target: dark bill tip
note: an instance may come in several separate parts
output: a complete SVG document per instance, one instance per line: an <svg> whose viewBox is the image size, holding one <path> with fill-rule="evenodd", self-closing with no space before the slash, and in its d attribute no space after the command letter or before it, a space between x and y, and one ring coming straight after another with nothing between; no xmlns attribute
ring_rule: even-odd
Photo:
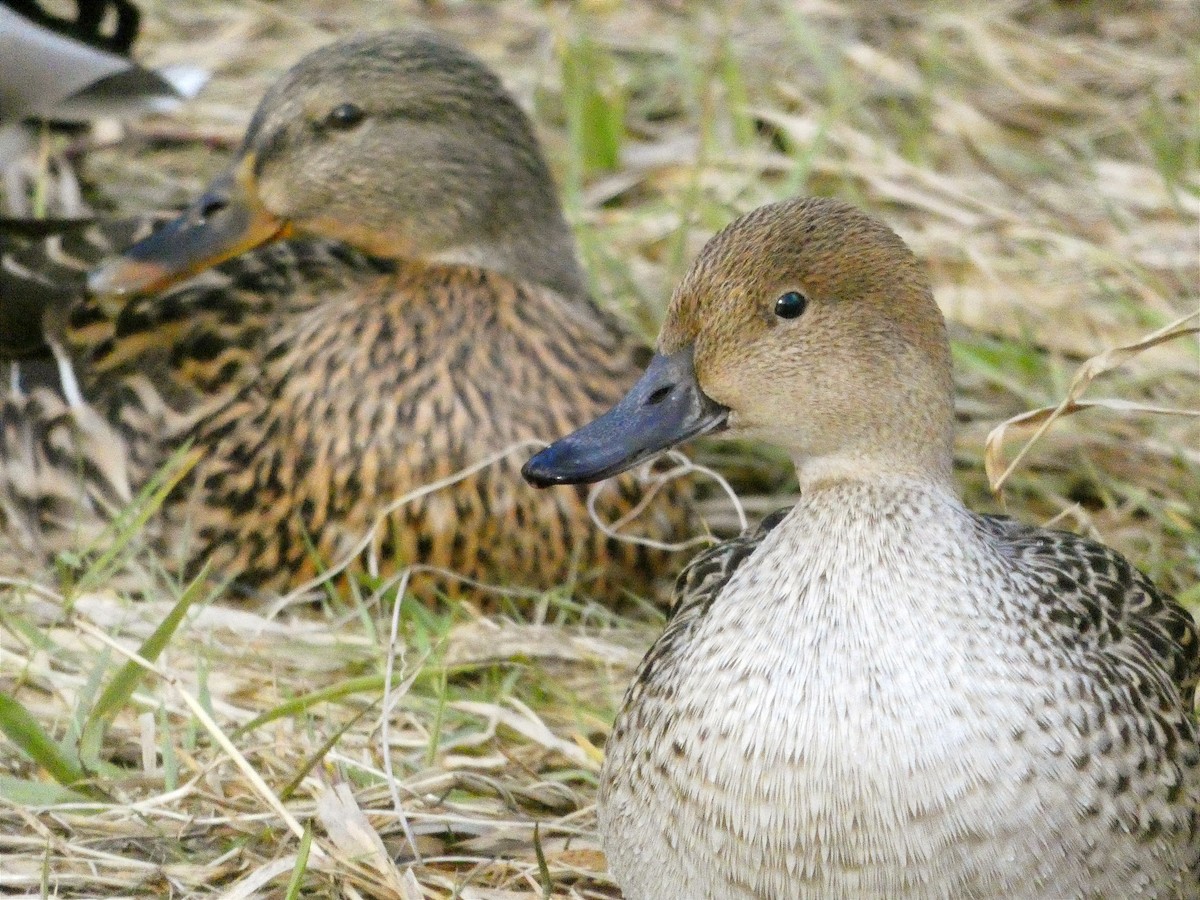
<svg viewBox="0 0 1200 900"><path fill-rule="evenodd" d="M267 211L257 199L252 156L243 162L214 181L205 192L178 217L131 247L123 254L103 262L88 275L87 286L91 295L123 297L157 292L248 250L288 234L288 224Z"/></svg>
<svg viewBox="0 0 1200 900"><path fill-rule="evenodd" d="M728 410L705 395L697 383L690 347L667 356L656 354L640 379L613 409L532 457L522 468L522 476L536 487L596 482L623 472L657 453L724 425Z"/></svg>

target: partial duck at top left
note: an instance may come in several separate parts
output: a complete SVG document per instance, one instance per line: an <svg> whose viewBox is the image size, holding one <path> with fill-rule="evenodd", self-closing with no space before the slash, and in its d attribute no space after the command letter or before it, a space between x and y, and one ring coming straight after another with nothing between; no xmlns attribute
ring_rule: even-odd
<svg viewBox="0 0 1200 900"><path fill-rule="evenodd" d="M138 8L128 0L75 0L75 15L62 15L37 0L0 0L0 170L9 215L30 215L29 182L37 176L33 150L38 127L44 123L75 125L101 120L126 119L148 113L169 111L199 90L208 77L205 69L194 65L175 65L152 70L131 58L132 47L142 20ZM57 215L78 215L84 210L68 166L59 170L62 191L47 211Z"/></svg>
<svg viewBox="0 0 1200 900"><path fill-rule="evenodd" d="M286 592L303 585L329 565L364 552L386 571L418 562L490 583L539 589L573 582L606 599L648 592L667 551L612 539L591 522L585 492L535 493L518 476L521 446L581 425L628 390L646 353L641 343L590 299L548 167L526 116L493 73L465 51L433 34L397 30L343 39L302 59L265 94L228 169L178 218L92 272L87 295L81 270L131 237L129 223L104 223L46 242L27 241L8 256L0 281L0 314L17 323L0 355L50 355L63 379L63 391L17 385L0 407L0 551L41 565L60 551L84 548L177 448L188 443L192 468L146 531L152 545L185 576L205 563L249 591ZM692 531L690 488L676 482L657 492L628 476L599 497L595 511L610 522L641 509L624 531L659 542L675 542ZM511 454L463 479L391 510L364 546L362 540L393 500L515 448ZM463 584L450 578L438 584L452 593Z"/></svg>

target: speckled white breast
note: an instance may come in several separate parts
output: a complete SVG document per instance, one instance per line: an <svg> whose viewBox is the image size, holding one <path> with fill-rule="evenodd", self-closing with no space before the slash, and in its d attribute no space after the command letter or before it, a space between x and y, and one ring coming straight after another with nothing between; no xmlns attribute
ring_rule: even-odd
<svg viewBox="0 0 1200 900"><path fill-rule="evenodd" d="M1104 789L1072 762L1082 748L1068 724L1079 702L1057 669L1054 649L1028 639L1021 594L1007 563L976 529L969 513L949 493L891 488L854 488L821 505L803 503L766 537L694 626L649 666L649 674L632 692L610 742L602 780L600 822L610 866L629 900L774 900L809 897L1019 897L1128 896L1160 878L1131 841L1110 846L1080 825L1079 809ZM1098 851L1105 854L1106 875L1096 876Z"/></svg>

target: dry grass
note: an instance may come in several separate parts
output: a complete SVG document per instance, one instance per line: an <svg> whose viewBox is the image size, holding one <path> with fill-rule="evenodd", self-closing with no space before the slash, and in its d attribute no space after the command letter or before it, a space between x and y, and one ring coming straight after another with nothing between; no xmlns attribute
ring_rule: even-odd
<svg viewBox="0 0 1200 900"><path fill-rule="evenodd" d="M1030 409L1059 406L1084 360L1144 336L1200 307L1200 12L1193 2L949 4L806 1L701 5L681 2L477 3L205 2L148 4L143 55L153 62L203 60L216 71L209 89L177 117L138 124L119 146L89 149L79 162L98 205L133 210L181 202L221 165L264 86L303 51L352 29L421 22L451 32L495 66L535 115L558 172L596 293L651 335L671 286L706 237L740 211L796 191L843 195L885 216L925 260L954 329L961 427L958 450L964 492L976 507L996 508L982 469L985 438L996 424ZM273 618L202 597L157 653L150 633L169 616L183 587L165 585L162 601L133 603L101 588L77 597L13 588L0 600L0 687L92 772L92 791L65 792L10 743L0 743L0 890L16 896L614 897L592 834L595 778L604 738L632 666L658 625L619 619L556 594L487 620L462 607L436 612L401 603L394 624L363 596L328 597L320 609L287 610ZM1157 415L1142 408L1200 409L1197 337L1185 333L1095 377L1082 400L1118 400L1054 422L1008 479L1004 501L1015 516L1090 531L1130 555L1163 586L1200 608L1200 430L1194 417ZM783 505L794 484L785 464L767 451L721 444L699 455L733 477L753 513ZM729 503L714 498L712 522L730 527ZM122 669L131 654L158 655Z"/></svg>

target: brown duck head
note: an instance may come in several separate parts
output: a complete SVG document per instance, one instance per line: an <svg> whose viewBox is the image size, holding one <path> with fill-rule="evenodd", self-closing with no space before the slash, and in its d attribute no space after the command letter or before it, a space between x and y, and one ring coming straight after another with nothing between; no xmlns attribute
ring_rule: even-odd
<svg viewBox="0 0 1200 900"><path fill-rule="evenodd" d="M117 296L155 292L263 243L294 235L322 236L342 241L382 258L481 265L570 294L584 291L571 236L562 214L554 184L527 118L495 76L477 59L432 33L399 31L354 36L313 52L293 67L262 99L233 163L175 221L91 273L90 292Z"/></svg>
<svg viewBox="0 0 1200 900"><path fill-rule="evenodd" d="M885 225L841 201L807 198L768 205L740 218L710 240L673 295L651 364L632 390L610 412L531 458L522 473L537 486L597 481L625 470L641 460L699 434L720 429L782 447L792 455L802 484L891 473L950 481L953 409L950 357L944 322L920 266L903 241Z"/></svg>

